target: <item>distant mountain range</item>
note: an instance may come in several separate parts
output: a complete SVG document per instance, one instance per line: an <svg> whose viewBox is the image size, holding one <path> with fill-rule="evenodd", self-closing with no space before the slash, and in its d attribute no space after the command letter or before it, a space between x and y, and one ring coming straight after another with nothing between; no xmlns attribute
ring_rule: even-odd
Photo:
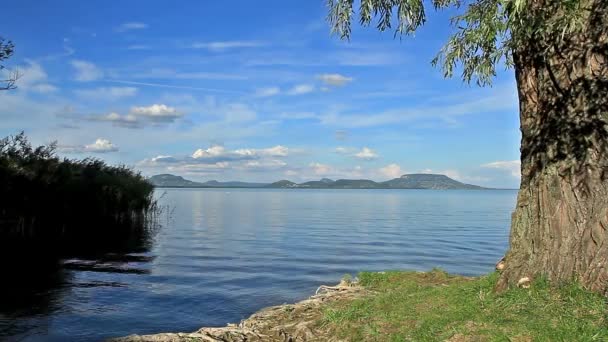
<svg viewBox="0 0 608 342"><path fill-rule="evenodd" d="M219 182L214 180L205 182L204 183L187 180L180 176L168 174L161 174L150 177L149 180L154 186L159 187L200 188L278 188L319 189L436 189L440 190L455 189L477 190L488 189L483 187L463 183L450 178L444 175L436 174L407 174L391 180L383 182L377 182L370 180L363 179L355 180L344 179L334 180L324 178L318 181L312 181L301 183L295 183L288 180L283 180L272 183L224 182Z"/></svg>
<svg viewBox="0 0 608 342"><path fill-rule="evenodd" d="M254 183L233 181L227 182L220 182L213 180L201 183L202 182L196 182L185 179L183 177L170 174L162 174L153 176L148 179L155 187L170 187L193 188L259 188L268 186L268 183Z"/></svg>

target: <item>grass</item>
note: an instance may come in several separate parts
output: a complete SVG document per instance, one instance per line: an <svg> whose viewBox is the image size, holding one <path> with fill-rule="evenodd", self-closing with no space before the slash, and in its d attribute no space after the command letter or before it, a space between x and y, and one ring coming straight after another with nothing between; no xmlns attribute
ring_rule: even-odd
<svg viewBox="0 0 608 342"><path fill-rule="evenodd" d="M553 288L543 279L535 281L529 289L516 288L499 295L492 290L497 279L496 273L477 278L453 276L439 270L434 270L428 273L406 272L360 273L360 284L372 291L371 295L349 302L339 302L325 309L323 324L337 336L350 341L560 341L608 341L608 333L606 300L603 296L586 291L575 283Z"/></svg>

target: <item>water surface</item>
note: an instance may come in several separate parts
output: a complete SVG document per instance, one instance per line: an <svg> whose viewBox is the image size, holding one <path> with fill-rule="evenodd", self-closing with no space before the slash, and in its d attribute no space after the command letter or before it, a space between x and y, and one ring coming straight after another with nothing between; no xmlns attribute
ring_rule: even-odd
<svg viewBox="0 0 608 342"><path fill-rule="evenodd" d="M357 190L184 189L157 189L160 201L171 208L162 217L164 226L156 235L148 252L105 256L92 260L75 259L65 260L57 271L32 285L13 289L9 299L0 304L0 339L35 341L97 340L134 333L142 334L169 331L192 331L202 326L220 326L243 319L262 307L300 300L310 295L319 285L336 283L346 273L355 274L359 271L397 269L427 270L437 266L456 274L477 275L488 273L507 248L510 214L515 205L516 191Z"/></svg>

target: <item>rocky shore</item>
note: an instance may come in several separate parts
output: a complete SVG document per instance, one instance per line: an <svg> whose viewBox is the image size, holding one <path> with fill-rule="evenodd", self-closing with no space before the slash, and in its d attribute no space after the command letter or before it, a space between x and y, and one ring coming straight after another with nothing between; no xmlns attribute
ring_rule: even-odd
<svg viewBox="0 0 608 342"><path fill-rule="evenodd" d="M230 342L246 342L263 341L292 342L315 341L337 342L341 340L331 336L329 330L321 323L324 308L327 304L338 301L347 301L363 296L367 291L355 282L343 281L335 286L321 286L310 298L294 304L287 304L265 308L255 313L238 324L229 324L225 327L203 328L191 333L163 333L151 335L133 335L109 340L115 342L141 342L145 341L156 342L181 341Z"/></svg>

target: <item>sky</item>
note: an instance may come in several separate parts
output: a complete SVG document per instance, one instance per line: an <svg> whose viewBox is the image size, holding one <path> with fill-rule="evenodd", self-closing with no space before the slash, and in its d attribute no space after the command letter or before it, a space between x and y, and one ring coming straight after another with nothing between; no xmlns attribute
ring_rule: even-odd
<svg viewBox="0 0 608 342"><path fill-rule="evenodd" d="M44 1L22 0L5 3L1 36L15 43L15 55L4 66L22 75L15 90L0 92L0 135L5 136L24 131L35 145L57 141L59 155L71 158L97 157L111 164L126 164L148 176L166 172L194 180L235 180L269 182L285 179L297 182L327 178L388 180L409 173L441 173L463 182L485 186L515 188L519 187L519 148L520 138L517 94L513 71L500 67L491 88L466 84L459 78L445 79L440 69L432 66L430 62L453 31L448 20L458 12L429 12L426 25L413 36L400 37L391 32L354 26L350 42L331 34L324 0L294 1L265 0L205 1Z"/></svg>

